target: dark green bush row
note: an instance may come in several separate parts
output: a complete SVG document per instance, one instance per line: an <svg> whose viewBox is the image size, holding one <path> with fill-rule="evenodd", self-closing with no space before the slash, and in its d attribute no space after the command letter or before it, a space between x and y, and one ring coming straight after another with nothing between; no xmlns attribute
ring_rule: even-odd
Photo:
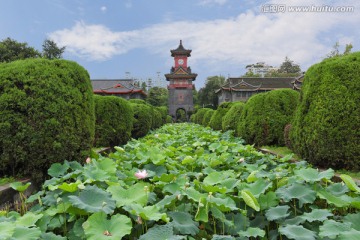
<svg viewBox="0 0 360 240"><path fill-rule="evenodd" d="M284 129L285 125L291 122L295 108L296 108L299 98L299 93L290 89L281 89L264 93L254 95L248 100L246 104L241 102L231 103L226 102L221 104L216 111L207 109L201 109L191 118L195 122L205 126L209 126L215 130L221 130L225 131L230 130L234 130L237 136L243 137L245 141L250 144L254 144L258 146L275 144L276 145L284 145Z"/></svg>
<svg viewBox="0 0 360 240"><path fill-rule="evenodd" d="M0 64L0 161L1 175L13 175L31 176L35 182L43 180L51 164L68 160L84 161L89 154L94 140L95 121L93 95L88 72L75 62L60 60L30 59Z"/></svg>
<svg viewBox="0 0 360 240"><path fill-rule="evenodd" d="M223 118L225 115L229 110L233 104L232 102L225 102L221 104L220 104L217 109L212 116L210 120L209 125L212 129L217 130L222 130L222 124Z"/></svg>
<svg viewBox="0 0 360 240"><path fill-rule="evenodd" d="M297 110L295 116L290 133L290 138L293 146L293 150L309 161L317 166L326 167L331 167L336 169L343 168L358 171L360 170L360 52L347 55L327 59L318 64L313 65L306 73L301 93L301 100Z"/></svg>
<svg viewBox="0 0 360 240"><path fill-rule="evenodd" d="M244 102L234 102L234 103L230 108L228 112L223 116L222 123L222 130L224 131L231 130L235 131L239 121L242 110L244 106Z"/></svg>
<svg viewBox="0 0 360 240"><path fill-rule="evenodd" d="M96 122L95 133L95 137L94 146L100 147L107 146L118 146L124 144L131 138L131 134L133 126L133 110L129 102L122 98L114 96L106 96L94 95L95 107Z"/></svg>
<svg viewBox="0 0 360 240"><path fill-rule="evenodd" d="M242 137L247 143L254 144L257 146L274 145L285 146L284 137L284 129L286 125L292 121L295 110L299 100L299 92L289 89L281 89L279 90L274 90L269 92L253 95L246 103L242 111L236 131L237 135Z"/></svg>

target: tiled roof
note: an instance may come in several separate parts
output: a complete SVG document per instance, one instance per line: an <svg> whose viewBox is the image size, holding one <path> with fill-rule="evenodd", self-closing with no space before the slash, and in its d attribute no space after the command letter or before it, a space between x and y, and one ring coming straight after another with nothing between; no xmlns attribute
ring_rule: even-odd
<svg viewBox="0 0 360 240"><path fill-rule="evenodd" d="M273 78L269 77L261 78L251 78L247 77L249 78L230 78L228 79L228 83L221 87L230 88L233 90L252 89L267 90L283 88L292 88L293 86L292 81L294 81L294 77L282 78Z"/></svg>
<svg viewBox="0 0 360 240"><path fill-rule="evenodd" d="M123 94L140 93L146 95L141 88L137 87L133 84L134 81L130 79L110 79L112 80L104 79L105 80L99 79L95 79L97 80L91 80L92 85L94 93Z"/></svg>
<svg viewBox="0 0 360 240"><path fill-rule="evenodd" d="M170 49L171 55L171 56L178 55L187 55L189 57L192 50L188 50L184 48L182 44L182 40L180 40L180 43L177 49L171 50Z"/></svg>

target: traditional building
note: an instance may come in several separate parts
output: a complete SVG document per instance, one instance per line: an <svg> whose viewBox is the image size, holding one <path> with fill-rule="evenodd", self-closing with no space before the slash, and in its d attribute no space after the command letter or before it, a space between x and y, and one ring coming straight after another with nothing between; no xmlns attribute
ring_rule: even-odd
<svg viewBox="0 0 360 240"><path fill-rule="evenodd" d="M281 89L285 88L294 89L294 83L295 79L294 77L276 78L251 78L242 77L238 78L228 78L225 85L221 86L221 88L215 91L218 96L218 103L220 104L224 102L245 101L253 95L258 93L265 92L277 89Z"/></svg>
<svg viewBox="0 0 360 240"><path fill-rule="evenodd" d="M91 80L93 91L95 94L104 95L111 95L121 97L125 99L145 99L147 95L146 94L141 88L139 88L133 79L113 79L109 80Z"/></svg>
<svg viewBox="0 0 360 240"><path fill-rule="evenodd" d="M295 90L301 90L302 84L303 84L304 76L305 75L300 75L302 76L296 77L292 82L294 91Z"/></svg>
<svg viewBox="0 0 360 240"><path fill-rule="evenodd" d="M192 73L191 69L188 65L188 57L192 56L190 55L192 50L185 49L182 44L182 42L180 39L180 43L177 49L171 50L170 49L171 55L174 59L174 65L171 69L169 74L165 74L166 80L169 81L168 89L169 93L168 105L169 109L169 115L176 119L176 114L179 109L185 110L186 116L194 109L193 104L193 92L194 86L192 82L196 79L197 75L198 74Z"/></svg>

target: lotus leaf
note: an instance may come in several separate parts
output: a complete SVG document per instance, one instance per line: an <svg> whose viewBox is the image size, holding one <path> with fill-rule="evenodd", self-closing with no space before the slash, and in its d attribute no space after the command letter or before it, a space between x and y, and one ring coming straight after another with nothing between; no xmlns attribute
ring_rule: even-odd
<svg viewBox="0 0 360 240"><path fill-rule="evenodd" d="M243 190L242 192L241 190L241 196L245 202L246 204L247 205L252 208L256 211L258 211L260 210L260 206L257 200L252 194L251 192L247 190Z"/></svg>
<svg viewBox="0 0 360 240"><path fill-rule="evenodd" d="M305 185L298 183L294 183L281 188L280 188L276 191L277 195L286 202L288 202L293 199L298 199L299 201L299 205L301 208L304 204L309 203L313 203L316 198L316 192L312 190L310 186Z"/></svg>
<svg viewBox="0 0 360 240"><path fill-rule="evenodd" d="M331 239L332 239L336 238L339 234L343 232L348 231L351 229L351 223L348 222L346 223L337 222L333 220L326 220L320 228L319 236L324 238L327 237Z"/></svg>
<svg viewBox="0 0 360 240"><path fill-rule="evenodd" d="M38 228L29 228L21 226L16 226L16 227L12 236L11 239L16 240L38 240L41 234L41 230Z"/></svg>
<svg viewBox="0 0 360 240"><path fill-rule="evenodd" d="M24 184L20 182L12 182L11 184L10 182L10 187L19 192L24 192L31 184L30 182L24 183Z"/></svg>
<svg viewBox="0 0 360 240"><path fill-rule="evenodd" d="M340 177L345 183L349 189L355 192L360 193L360 189L351 177L345 174L341 174Z"/></svg>
<svg viewBox="0 0 360 240"><path fill-rule="evenodd" d="M268 220L270 221L277 220L285 218L291 214L287 212L290 208L289 206L285 205L283 206L281 206L273 207L266 211L265 215Z"/></svg>
<svg viewBox="0 0 360 240"><path fill-rule="evenodd" d="M53 177L60 177L66 174L68 170L70 167L68 163L69 162L64 162L64 164L59 163L55 163L51 165L51 166L48 170L48 174Z"/></svg>
<svg viewBox="0 0 360 240"><path fill-rule="evenodd" d="M56 235L53 233L42 233L40 237L41 240L67 240L67 238L66 237L62 237L58 235Z"/></svg>
<svg viewBox="0 0 360 240"><path fill-rule="evenodd" d="M304 213L302 216L303 219L309 222L317 221L321 221L322 222L328 219L328 217L333 216L333 215L329 210L325 209L313 209L312 212L308 213Z"/></svg>
<svg viewBox="0 0 360 240"><path fill-rule="evenodd" d="M139 240L158 240L162 239L175 240L186 239L186 238L179 236L175 236L173 232L173 228L170 223L165 225L156 225L150 229L149 230L146 234L140 236Z"/></svg>
<svg viewBox="0 0 360 240"><path fill-rule="evenodd" d="M240 236L249 238L252 237L264 237L265 235L265 231L259 228L256 228L250 227L245 231L240 231L239 234Z"/></svg>
<svg viewBox="0 0 360 240"><path fill-rule="evenodd" d="M270 191L265 194L261 194L259 197L259 202L261 210L265 210L275 206L278 205L279 201L279 200L275 192L271 191Z"/></svg>
<svg viewBox="0 0 360 240"><path fill-rule="evenodd" d="M157 221L161 219L162 220L165 222L168 222L169 220L166 213L161 213L160 214L159 209L156 205L148 206L144 207L138 204L131 204L126 208L130 213L136 216L140 216L142 219L149 220Z"/></svg>
<svg viewBox="0 0 360 240"><path fill-rule="evenodd" d="M13 234L15 230L15 224L14 224L10 222L0 222L0 239L10 239L10 238Z"/></svg>
<svg viewBox="0 0 360 240"><path fill-rule="evenodd" d="M325 199L329 204L333 204L338 207L344 207L350 205L350 202L345 200L340 197L335 196L323 189L322 189L317 192L318 196L322 199Z"/></svg>
<svg viewBox="0 0 360 240"><path fill-rule="evenodd" d="M349 214L344 217L344 222L348 222L352 224L351 227L356 230L360 231L360 213L355 213L357 214Z"/></svg>
<svg viewBox="0 0 360 240"><path fill-rule="evenodd" d="M290 239L303 240L315 240L316 238L316 233L303 227L304 226L290 225L285 225L287 226L282 226L279 228L279 232L283 235Z"/></svg>
<svg viewBox="0 0 360 240"><path fill-rule="evenodd" d="M139 182L132 186L128 189L124 189L123 187L119 186L111 186L106 190L111 193L113 198L116 202L116 206L119 207L126 205L129 205L133 203L138 203L143 206L145 206L148 200L148 196L149 192L145 189L149 189L149 183Z"/></svg>
<svg viewBox="0 0 360 240"><path fill-rule="evenodd" d="M84 231L86 236L88 240L99 240L120 239L124 236L131 233L132 226L131 219L124 215L117 214L108 219L106 214L103 212L99 212L91 215L83 225Z"/></svg>
<svg viewBox="0 0 360 240"><path fill-rule="evenodd" d="M199 199L198 207L197 211L195 215L195 220L198 221L208 222L208 202L207 202L205 197L203 197Z"/></svg>
<svg viewBox="0 0 360 240"><path fill-rule="evenodd" d="M80 209L82 209L90 213L100 212L102 211L108 214L114 213L113 212L115 208L115 202L111 197L110 193L108 193L101 189L95 186L87 186L84 190L79 193L79 196L69 196L69 200L72 204L74 206Z"/></svg>
<svg viewBox="0 0 360 240"><path fill-rule="evenodd" d="M43 214L35 214L31 212L27 212L26 214L16 220L16 225L19 226L27 227L31 227L35 226L35 224L41 217L42 219Z"/></svg>
<svg viewBox="0 0 360 240"><path fill-rule="evenodd" d="M330 180L334 175L334 170L330 169L326 170L327 171L319 172L318 170L311 168L304 168L302 169L296 170L294 171L295 175L299 177L307 182L309 182L313 183L321 180L324 179Z"/></svg>
<svg viewBox="0 0 360 240"><path fill-rule="evenodd" d="M193 221L192 217L193 216L188 213L184 212L172 212L168 213L168 216L172 218L173 221L171 223L174 228L175 233L180 234L184 234L182 235L188 234L193 236L197 234L199 231L198 224L199 226L198 222Z"/></svg>

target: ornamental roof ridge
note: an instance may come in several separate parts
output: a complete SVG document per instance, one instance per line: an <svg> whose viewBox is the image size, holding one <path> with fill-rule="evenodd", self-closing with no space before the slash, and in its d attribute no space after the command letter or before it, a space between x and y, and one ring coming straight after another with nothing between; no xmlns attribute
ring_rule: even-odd
<svg viewBox="0 0 360 240"><path fill-rule="evenodd" d="M189 57L191 52L193 51L191 50L185 49L182 44L182 40L180 40L180 44L179 44L178 48L171 50L170 49L171 55L172 57L176 55L185 55Z"/></svg>

